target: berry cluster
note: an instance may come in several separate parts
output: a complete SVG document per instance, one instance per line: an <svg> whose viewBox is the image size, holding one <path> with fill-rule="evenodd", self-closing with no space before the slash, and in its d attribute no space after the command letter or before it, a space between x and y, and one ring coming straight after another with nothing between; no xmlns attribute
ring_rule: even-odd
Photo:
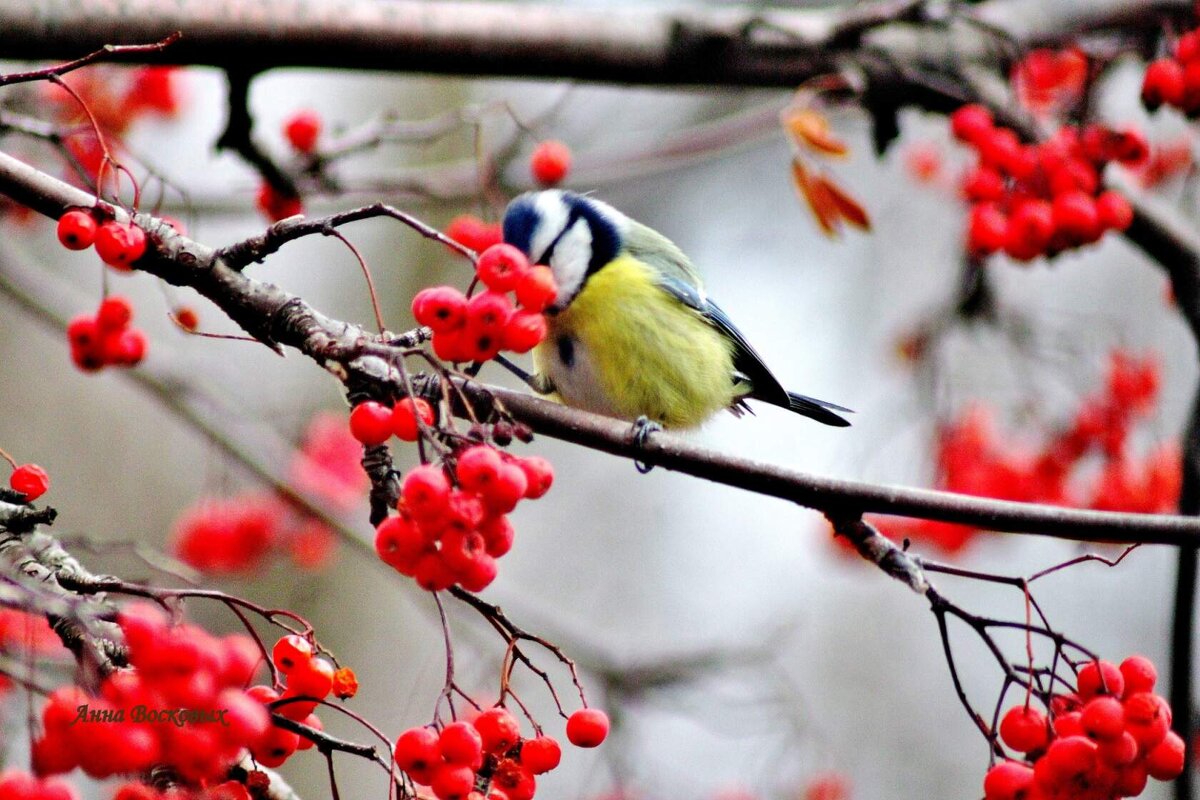
<svg viewBox="0 0 1200 800"><path fill-rule="evenodd" d="M972 205L968 229L968 248L981 256L1000 251L1019 261L1029 261L1040 255L1053 256L1065 250L1096 242L1109 230L1124 230L1132 222L1132 210L1126 198L1114 191L1101 191L1100 174L1107 163L1137 164L1148 156L1148 144L1136 131L1117 131L1094 124L1080 130L1066 125L1045 142L1033 145L1022 144L1014 130L995 123L990 111L981 105L967 105L951 114L953 135L977 151L979 162L964 178L963 193Z"/></svg>
<svg viewBox="0 0 1200 800"><path fill-rule="evenodd" d="M101 302L95 315L82 314L73 318L68 325L67 332L72 361L81 371L96 372L106 366L130 367L139 364L145 356L147 345L146 335L139 329L131 326L134 312L129 301L122 296L110 295Z"/></svg>
<svg viewBox="0 0 1200 800"><path fill-rule="evenodd" d="M561 747L554 738L540 734L530 739L522 739L519 722L506 708L497 706L483 711L471 721L454 721L438 731L429 727L410 728L399 736L394 747L395 762L415 783L429 786L437 800L481 800L485 796L498 800L531 800L536 792L536 776L554 770L561 761ZM587 708L574 712L567 720L567 740L579 747L596 747L606 738L609 726L608 717L601 711Z"/></svg>
<svg viewBox="0 0 1200 800"><path fill-rule="evenodd" d="M348 511L356 507L362 500L370 486L370 481L361 464L362 448L347 429L344 415L333 411L319 412L309 421L296 454L289 468L289 480L301 491L311 493L340 511Z"/></svg>
<svg viewBox="0 0 1200 800"><path fill-rule="evenodd" d="M1013 437L999 433L988 410L977 404L966 409L960 417L938 431L936 444L937 488L972 495L1086 508L1151 513L1171 512L1175 507L1181 484L1180 459L1177 445L1170 443L1154 448L1143 460L1130 455L1129 440L1135 422L1148 417L1155 407L1160 381L1159 364L1151 357L1139 358L1121 349L1111 352L1105 388L1082 402L1070 423L1035 450L1013 443ZM879 525L891 538L921 539L952 553L969 543L978 529L958 524L924 520L887 520ZM1084 462L1094 453L1104 460L1099 473L1092 473Z"/></svg>
<svg viewBox="0 0 1200 800"><path fill-rule="evenodd" d="M27 503L32 502L42 496L49 489L49 480L48 473L40 466L30 463L15 466L9 478L9 485L12 490L23 495Z"/></svg>
<svg viewBox="0 0 1200 800"><path fill-rule="evenodd" d="M543 187L552 187L561 183L566 177L570 169L572 156L571 151L563 142L555 140L547 140L539 143L532 153L530 160L531 173L535 181Z"/></svg>
<svg viewBox="0 0 1200 800"><path fill-rule="evenodd" d="M256 771L251 773L245 784L232 780L202 788L189 788L174 786L167 790L161 791L147 784L136 782L125 783L117 787L111 800L266 800L269 796L265 790L269 783L269 779L264 773ZM255 775L263 776L259 782L263 785L263 790L252 792L249 787Z"/></svg>
<svg viewBox="0 0 1200 800"><path fill-rule="evenodd" d="M276 495L250 491L224 498L212 497L204 498L184 511L174 524L169 547L172 554L196 569L211 575L227 575L242 574L259 566L275 551L284 549L298 566L315 570L327 563L336 545L336 536L324 523L310 516L297 512Z"/></svg>
<svg viewBox="0 0 1200 800"><path fill-rule="evenodd" d="M1029 50L1012 69L1012 81L1017 98L1022 105L1038 114L1049 115L1076 102L1084 90L1087 82L1089 67L1086 55L1077 47L1070 47L1060 50L1041 48Z"/></svg>
<svg viewBox="0 0 1200 800"><path fill-rule="evenodd" d="M486 588L497 575L496 560L511 550L515 533L507 516L522 499L538 499L550 489L554 477L550 462L537 456L515 457L482 443L465 448L449 460L445 468L425 463L412 469L402 482L398 516L389 517L378 525L374 547L380 559L402 574L413 577L422 588L435 592L457 584L472 592Z"/></svg>
<svg viewBox="0 0 1200 800"><path fill-rule="evenodd" d="M1185 767L1185 746L1181 737L1170 730L1172 714L1167 700L1153 693L1157 675L1153 662L1142 656L1130 656L1118 667L1106 661L1090 662L1078 671L1077 692L1052 697L1047 714L1027 704L1011 707L1002 718L999 728L1000 740L1012 750L1025 754L1025 761L1005 760L993 766L984 777L985 800L1097 799L1139 796L1150 778L1166 781L1175 779Z"/></svg>
<svg viewBox="0 0 1200 800"><path fill-rule="evenodd" d="M112 219L99 220L94 209L76 208L65 212L59 219L57 225L57 236L61 244L68 249L79 251L93 246L103 262L119 272L130 272L135 262L145 254L147 243L145 232L137 226L130 223L122 223Z"/></svg>
<svg viewBox="0 0 1200 800"><path fill-rule="evenodd" d="M0 773L0 796L6 800L79 800L80 796L76 788L61 778L53 776L41 778L20 770L8 770Z"/></svg>
<svg viewBox="0 0 1200 800"><path fill-rule="evenodd" d="M194 625L171 626L155 606L136 604L123 609L117 618L127 644L130 667L113 672L103 680L97 697L74 685L54 691L42 711L43 735L32 746L32 761L37 774L58 774L80 767L93 778L144 772L153 765L170 766L185 782L198 784L220 778L245 747L255 746L271 727L267 710L243 689L262 660L257 644L247 636L238 634L217 639Z"/></svg>
<svg viewBox="0 0 1200 800"><path fill-rule="evenodd" d="M358 689L352 673L348 668L337 669L329 660L316 654L310 640L297 634L290 634L278 640L272 649L272 662L287 682L282 693L267 685L255 685L246 692L256 700L270 708L273 713L302 724L317 731L323 730L322 723L315 713L318 702L333 694L340 697L351 697ZM298 750L308 750L314 745L311 740L273 724L267 733L258 741L250 746L250 752L260 765L272 768L282 765Z"/></svg>
<svg viewBox="0 0 1200 800"><path fill-rule="evenodd" d="M545 338L547 327L543 313L557 295L557 288L550 270L547 266L531 266L521 250L506 244L495 244L481 254L476 265L477 276L487 289L469 298L453 286L440 286L424 289L414 297L412 308L417 323L433 329L433 350L439 358L450 362L487 361L504 350L520 353L528 352ZM519 309L507 296L510 291L514 292Z"/></svg>
<svg viewBox="0 0 1200 800"><path fill-rule="evenodd" d="M1142 103L1148 110L1153 111L1164 105L1175 107L1192 119L1200 115L1200 29L1195 29L1180 36L1175 44L1172 57L1159 58L1148 65L1144 76L1141 94Z"/></svg>

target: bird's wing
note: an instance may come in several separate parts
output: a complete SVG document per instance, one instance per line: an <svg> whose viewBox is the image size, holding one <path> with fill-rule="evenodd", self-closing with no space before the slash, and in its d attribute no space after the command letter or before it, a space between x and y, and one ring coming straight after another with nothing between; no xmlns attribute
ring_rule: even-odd
<svg viewBox="0 0 1200 800"><path fill-rule="evenodd" d="M685 254L671 241L652 229L631 219L623 238L623 246L627 254L651 267L659 274L667 277L688 288L698 297L703 297L702 283L698 272Z"/></svg>

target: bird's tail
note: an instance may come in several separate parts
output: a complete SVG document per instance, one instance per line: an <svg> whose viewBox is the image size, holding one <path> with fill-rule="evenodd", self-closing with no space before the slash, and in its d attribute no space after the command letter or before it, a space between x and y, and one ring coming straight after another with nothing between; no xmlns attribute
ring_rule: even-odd
<svg viewBox="0 0 1200 800"><path fill-rule="evenodd" d="M791 392L787 392L789 410L827 425L838 427L848 427L851 423L835 412L835 410L847 413L854 413L853 410L828 402Z"/></svg>

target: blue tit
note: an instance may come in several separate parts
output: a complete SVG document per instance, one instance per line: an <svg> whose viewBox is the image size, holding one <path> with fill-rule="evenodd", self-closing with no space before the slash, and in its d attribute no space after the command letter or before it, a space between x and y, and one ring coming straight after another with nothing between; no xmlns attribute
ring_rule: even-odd
<svg viewBox="0 0 1200 800"><path fill-rule="evenodd" d="M578 408L629 420L643 418L670 428L695 427L723 408L739 415L748 409L747 398L773 404L828 425L847 426L841 406L786 391L723 311L705 294L698 273L686 255L670 240L597 199L568 191L552 190L522 194L508 205L503 222L503 240L523 251L531 262L550 266L559 292L547 311L549 336L534 350L535 375L522 374L532 388Z"/></svg>

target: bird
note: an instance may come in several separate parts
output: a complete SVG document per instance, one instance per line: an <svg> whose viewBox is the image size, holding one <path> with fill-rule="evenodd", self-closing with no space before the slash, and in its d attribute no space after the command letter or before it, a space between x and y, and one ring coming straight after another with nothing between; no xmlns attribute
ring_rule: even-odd
<svg viewBox="0 0 1200 800"><path fill-rule="evenodd" d="M837 412L853 413L845 407L786 390L722 309L707 296L696 268L680 248L663 235L592 196L557 188L520 194L506 207L501 228L504 242L522 251L532 264L549 266L557 286L557 294L546 310L548 336L533 350L535 373L529 374L510 362L503 362L535 391L584 410L672 429L693 429L725 408L738 416L750 410L747 399L774 405L831 426L844 427L851 424Z"/></svg>

